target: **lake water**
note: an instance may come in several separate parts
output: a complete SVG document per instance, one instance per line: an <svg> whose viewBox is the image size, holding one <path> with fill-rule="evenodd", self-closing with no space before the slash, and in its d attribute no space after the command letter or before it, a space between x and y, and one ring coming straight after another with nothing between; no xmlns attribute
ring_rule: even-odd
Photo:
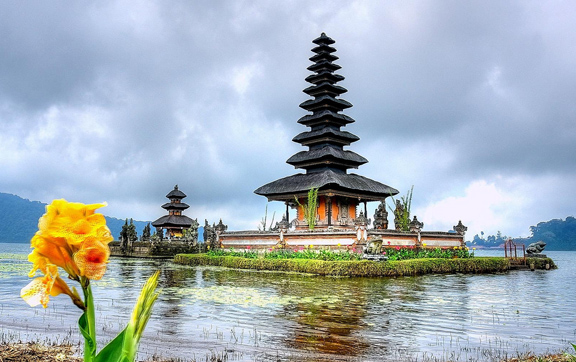
<svg viewBox="0 0 576 362"><path fill-rule="evenodd" d="M415 360L489 361L530 351L541 353L568 350L569 343L576 343L576 262L576 252L546 252L559 266L558 271L517 271L486 275L434 275L394 278L341 278L282 273L243 271L212 267L188 267L176 265L169 261L112 258L104 279L93 284L95 297L99 347L114 337L126 324L144 279L160 268L161 293L141 343L139 358L144 359L155 355L202 360L211 355L226 355L230 361L349 361ZM80 312L65 295L52 298L48 308L31 308L19 298L19 290L31 280L27 276L31 264L26 260L29 244L0 244L0 331L3 339L22 340L80 341L76 323Z"/></svg>

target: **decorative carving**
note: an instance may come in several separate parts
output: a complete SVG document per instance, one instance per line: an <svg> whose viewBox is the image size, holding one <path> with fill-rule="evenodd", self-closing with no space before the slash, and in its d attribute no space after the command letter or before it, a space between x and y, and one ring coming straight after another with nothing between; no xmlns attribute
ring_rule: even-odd
<svg viewBox="0 0 576 362"><path fill-rule="evenodd" d="M203 232L203 234L205 243L212 248L214 248L217 240L217 236L215 228L215 225L211 226L205 218L204 234Z"/></svg>
<svg viewBox="0 0 576 362"><path fill-rule="evenodd" d="M416 216L415 215L412 221L411 221L409 225L411 233L412 232L420 232L424 225L424 224L425 223L418 221Z"/></svg>
<svg viewBox="0 0 576 362"><path fill-rule="evenodd" d="M227 230L228 226L224 224L223 223L221 218L219 222L214 228L217 235L218 235Z"/></svg>
<svg viewBox="0 0 576 362"><path fill-rule="evenodd" d="M274 229L278 230L281 232L287 232L288 228L289 228L290 224L287 220L285 215L284 214L281 221L276 223L275 227Z"/></svg>
<svg viewBox="0 0 576 362"><path fill-rule="evenodd" d="M386 210L386 206L385 202L382 201L379 205L375 212L374 217L374 229L388 229L388 213Z"/></svg>
<svg viewBox="0 0 576 362"><path fill-rule="evenodd" d="M347 201L345 200L341 200L339 203L339 218L342 219L347 219L349 216L349 205Z"/></svg>
<svg viewBox="0 0 576 362"><path fill-rule="evenodd" d="M352 220L354 221L354 225L359 226L366 226L369 221L364 215L364 213L362 210L359 215L356 219Z"/></svg>
<svg viewBox="0 0 576 362"><path fill-rule="evenodd" d="M196 245L198 241L198 232L199 224L197 220L198 219L194 219L191 224L190 228L186 229L183 230L183 241L192 245Z"/></svg>
<svg viewBox="0 0 576 362"><path fill-rule="evenodd" d="M356 219L353 220L354 222L355 227L357 231L357 240L359 241L366 240L367 238L367 234L366 227L369 222L369 220L364 216L364 212L362 210L359 215Z"/></svg>
<svg viewBox="0 0 576 362"><path fill-rule="evenodd" d="M457 232L459 234L463 236L464 236L466 231L467 231L467 227L462 224L461 220L460 219L457 225L453 227L453 230Z"/></svg>

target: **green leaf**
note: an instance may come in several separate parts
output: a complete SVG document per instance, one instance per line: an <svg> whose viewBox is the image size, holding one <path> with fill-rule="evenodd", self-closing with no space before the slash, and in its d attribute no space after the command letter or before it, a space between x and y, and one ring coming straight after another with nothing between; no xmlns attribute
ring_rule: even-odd
<svg viewBox="0 0 576 362"><path fill-rule="evenodd" d="M127 357L123 354L123 346L126 329L125 329L120 333L99 352L94 361L95 362L130 362Z"/></svg>
<svg viewBox="0 0 576 362"><path fill-rule="evenodd" d="M96 341L92 337L89 330L87 314L84 312L79 319L78 323L80 331L83 336L85 340L85 360L87 356L95 356L96 352Z"/></svg>

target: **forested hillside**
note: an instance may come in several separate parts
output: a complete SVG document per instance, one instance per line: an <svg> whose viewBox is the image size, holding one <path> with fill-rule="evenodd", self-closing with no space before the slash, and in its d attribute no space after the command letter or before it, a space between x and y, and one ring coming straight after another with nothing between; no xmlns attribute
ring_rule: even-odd
<svg viewBox="0 0 576 362"><path fill-rule="evenodd" d="M541 240L547 243L546 250L576 250L576 219L570 215L565 220L559 219L555 219L545 222L540 222L535 226L530 226L531 235L529 238L515 239L515 241L527 244Z"/></svg>
<svg viewBox="0 0 576 362"><path fill-rule="evenodd" d="M40 202L27 200L15 195L4 193L0 193L0 242L29 242L31 238L37 230L38 220L44 214L46 204ZM106 217L108 225L115 239L118 239L120 232L125 221L117 218ZM139 236L148 222L138 221L134 221Z"/></svg>
<svg viewBox="0 0 576 362"><path fill-rule="evenodd" d="M545 222L540 222L535 226L530 226L531 236L527 238L514 238L514 242L524 244L527 246L531 243L539 241L543 241L547 243L546 250L576 250L576 219L570 215L565 220L559 219L555 219ZM495 235L485 236L483 232L479 235L475 235L472 241L468 242L469 246L484 247L498 247L504 244L508 237L499 232Z"/></svg>

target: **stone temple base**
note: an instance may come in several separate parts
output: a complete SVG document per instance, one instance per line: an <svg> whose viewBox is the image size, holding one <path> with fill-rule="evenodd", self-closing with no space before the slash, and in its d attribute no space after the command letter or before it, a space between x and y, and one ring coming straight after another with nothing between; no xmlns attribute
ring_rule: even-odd
<svg viewBox="0 0 576 362"><path fill-rule="evenodd" d="M544 254L531 254L527 253L526 256L526 257L533 258L546 258L548 257Z"/></svg>

